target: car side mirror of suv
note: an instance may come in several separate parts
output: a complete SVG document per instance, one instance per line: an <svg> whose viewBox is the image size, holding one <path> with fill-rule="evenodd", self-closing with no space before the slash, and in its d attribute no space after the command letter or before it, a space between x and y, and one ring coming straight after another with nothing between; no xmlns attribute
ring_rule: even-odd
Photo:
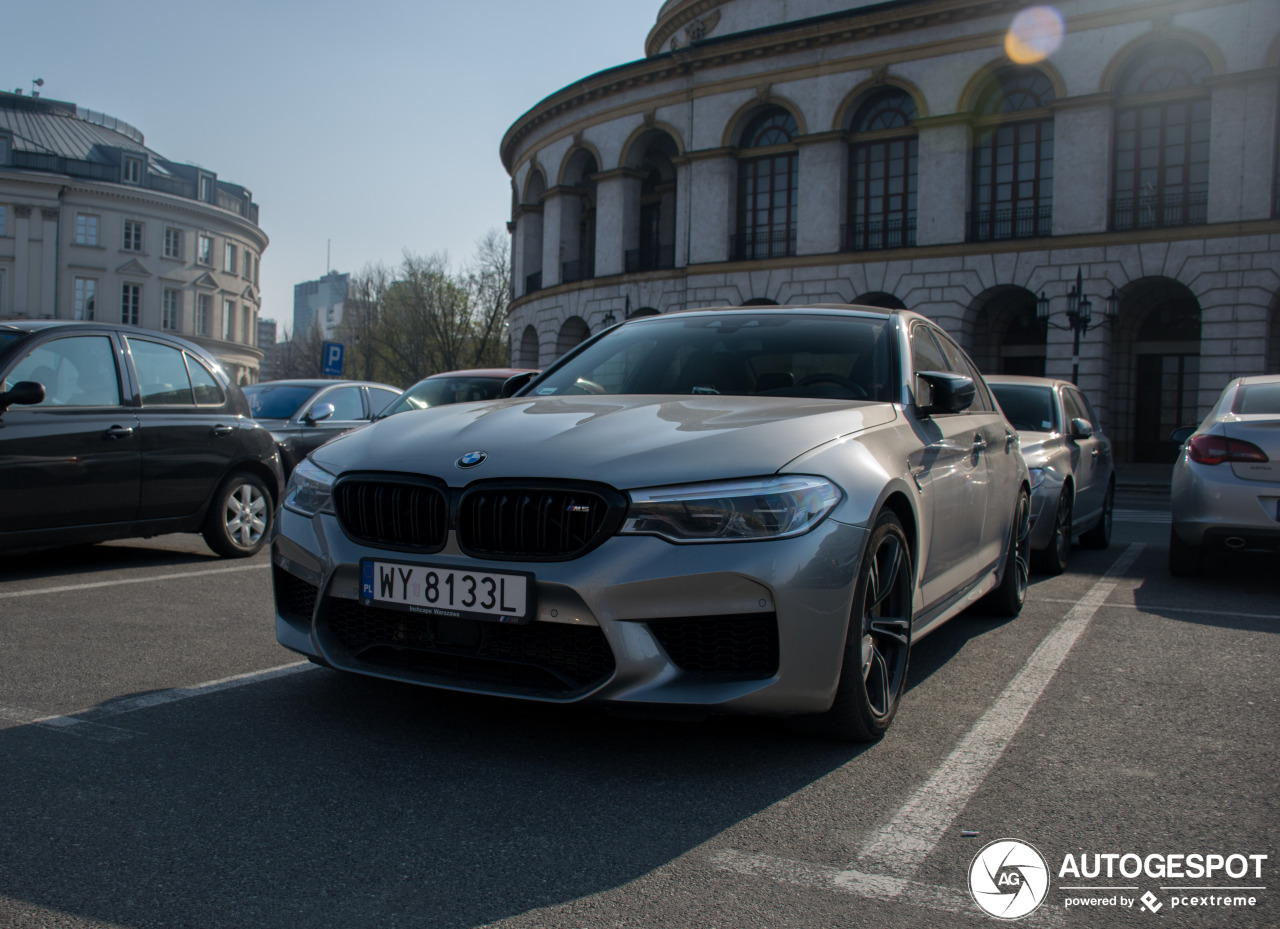
<svg viewBox="0 0 1280 929"><path fill-rule="evenodd" d="M1083 418L1075 418L1071 420L1071 438L1076 439L1087 439L1093 436L1093 429L1091 424Z"/></svg>
<svg viewBox="0 0 1280 929"><path fill-rule="evenodd" d="M331 417L335 411L335 407L330 403L320 403L313 407L306 415L303 420L306 424L311 425Z"/></svg>
<svg viewBox="0 0 1280 929"><path fill-rule="evenodd" d="M28 405L35 405L43 402L46 396L45 387L37 381L22 381L14 384L10 390L0 394L0 413L4 412L12 404Z"/></svg>
<svg viewBox="0 0 1280 929"><path fill-rule="evenodd" d="M501 389L501 398L507 398L512 396L531 381L539 373L530 371L514 375L503 382Z"/></svg>
<svg viewBox="0 0 1280 929"><path fill-rule="evenodd" d="M976 396L976 386L973 379L968 376L936 371L923 371L916 374L916 393L917 405L923 415L958 413L968 409L972 404Z"/></svg>

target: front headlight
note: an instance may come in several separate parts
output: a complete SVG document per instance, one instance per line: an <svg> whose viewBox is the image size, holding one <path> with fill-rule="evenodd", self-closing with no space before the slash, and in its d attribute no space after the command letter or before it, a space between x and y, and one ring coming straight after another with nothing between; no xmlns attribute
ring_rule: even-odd
<svg viewBox="0 0 1280 929"><path fill-rule="evenodd" d="M805 533L818 524L841 499L842 493L833 483L818 477L789 475L776 477L671 486L630 491L630 507L620 533L656 535L676 543L744 541L787 538Z"/></svg>
<svg viewBox="0 0 1280 929"><path fill-rule="evenodd" d="M284 499L284 506L305 516L313 516L319 513L334 514L332 495L334 476L313 463L310 459L306 459L295 468L290 477Z"/></svg>
<svg viewBox="0 0 1280 929"><path fill-rule="evenodd" d="M1031 491L1034 493L1043 483L1045 471L1043 468L1030 468L1029 471Z"/></svg>

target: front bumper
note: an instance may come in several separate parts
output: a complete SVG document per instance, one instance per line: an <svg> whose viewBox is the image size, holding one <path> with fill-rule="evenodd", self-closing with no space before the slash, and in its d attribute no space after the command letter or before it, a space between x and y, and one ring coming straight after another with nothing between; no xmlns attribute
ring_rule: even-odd
<svg viewBox="0 0 1280 929"><path fill-rule="evenodd" d="M682 545L647 536L614 536L583 556L569 561L521 562L473 559L463 555L453 540L440 552L424 557L371 548L348 539L334 516L307 517L281 508L273 541L277 639L282 645L335 668L421 685L547 701L680 706L718 712L787 715L825 711L833 698L841 666L857 564L867 531L829 519L804 536L779 541ZM531 572L535 578L536 619L527 625L429 617L360 604L360 565L363 556L479 570Z"/></svg>
<svg viewBox="0 0 1280 929"><path fill-rule="evenodd" d="M1205 465L1187 460L1185 450L1182 459L1175 465L1171 485L1171 508L1173 529L1182 541L1193 546L1207 545L1238 550L1280 551L1280 483L1242 480L1226 465Z"/></svg>

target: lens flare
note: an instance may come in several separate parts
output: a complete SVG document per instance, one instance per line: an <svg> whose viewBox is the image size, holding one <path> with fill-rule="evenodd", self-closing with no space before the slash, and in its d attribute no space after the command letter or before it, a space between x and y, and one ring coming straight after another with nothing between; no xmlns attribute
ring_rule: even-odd
<svg viewBox="0 0 1280 929"><path fill-rule="evenodd" d="M1004 44L1006 53L1011 60L1018 64L1032 64L1045 60L1061 46L1065 30L1064 20L1058 11L1049 6L1034 6L1023 10L1016 15L1006 35Z"/></svg>

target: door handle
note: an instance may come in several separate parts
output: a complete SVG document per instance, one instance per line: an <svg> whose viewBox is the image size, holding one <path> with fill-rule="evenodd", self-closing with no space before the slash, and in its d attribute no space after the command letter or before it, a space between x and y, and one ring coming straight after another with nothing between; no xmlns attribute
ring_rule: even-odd
<svg viewBox="0 0 1280 929"><path fill-rule="evenodd" d="M105 431L104 436L109 439L114 440L131 436L134 431L132 427L128 427L117 425L113 425Z"/></svg>
<svg viewBox="0 0 1280 929"><path fill-rule="evenodd" d="M224 437L233 434L234 428L228 425L222 424L214 426L211 431L211 435L214 437Z"/></svg>
<svg viewBox="0 0 1280 929"><path fill-rule="evenodd" d="M973 449L975 454L987 450L988 444L980 433L974 436Z"/></svg>

